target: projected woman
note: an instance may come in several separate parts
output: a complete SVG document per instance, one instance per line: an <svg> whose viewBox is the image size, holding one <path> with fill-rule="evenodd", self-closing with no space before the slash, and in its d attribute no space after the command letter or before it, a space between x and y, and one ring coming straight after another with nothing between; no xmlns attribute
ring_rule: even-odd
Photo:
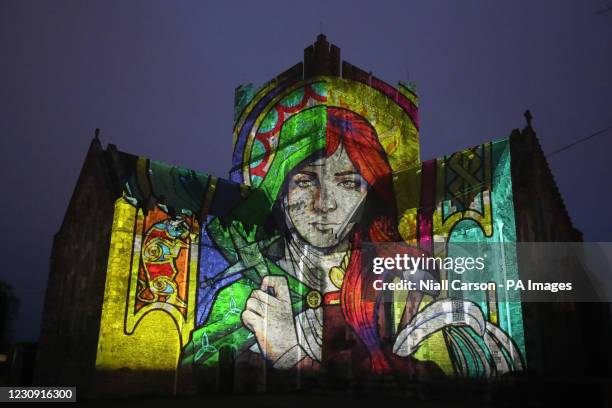
<svg viewBox="0 0 612 408"><path fill-rule="evenodd" d="M333 337L333 322L342 322L337 329L343 332L347 324L360 336L372 359L372 370L379 372L387 368L380 347L375 318L376 296L371 290L370 274L363 273L366 262L359 247L361 240L373 243L384 242L397 242L401 240L395 225L397 219L392 188L391 170L373 129L363 118L350 111L336 108L326 108L325 149L308 157L289 173L281 190L275 213L286 238L283 256L277 261L278 265L309 288L306 298L306 308L290 319L292 311L288 287L285 277L267 276L261 286L274 288L272 295L261 289L253 290L242 316L242 322L255 334L258 346L252 350L259 351L278 368L290 368L298 364L311 366L339 356L323 344L323 337Z"/></svg>
<svg viewBox="0 0 612 408"><path fill-rule="evenodd" d="M412 357L416 350L433 338L432 334L441 331L450 339L457 337L462 341L448 341L456 374L491 375L520 368L520 356L510 338L498 328L485 321L482 312L475 303L446 299L435 301L423 308L416 304L404 312L406 323L392 339L381 325L385 305L374 290L370 265L372 256L393 256L399 252L419 256L422 252L404 245L397 229L397 218L391 169L373 128L364 118L348 110L318 105L295 114L283 124L274 158L257 191L226 218L212 220L203 233L203 244L218 249L222 257L208 256L210 264L203 266L214 272L202 277L203 284L198 300L198 326L183 354L183 364L212 365L217 364L220 347L232 346L238 354L255 353L277 369L343 367L356 373L389 373L411 374L440 371L435 362L422 362ZM381 244L374 252L363 250L365 244Z"/></svg>

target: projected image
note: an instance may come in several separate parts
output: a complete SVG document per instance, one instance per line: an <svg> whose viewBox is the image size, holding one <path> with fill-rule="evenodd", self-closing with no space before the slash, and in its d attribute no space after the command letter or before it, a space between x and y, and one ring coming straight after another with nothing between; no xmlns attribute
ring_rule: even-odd
<svg viewBox="0 0 612 408"><path fill-rule="evenodd" d="M139 159L123 197L117 201L97 365L102 369L136 366L170 370L190 369L193 376L207 375L227 363L260 370L322 372L345 379L381 374L488 377L524 369L524 345L520 299L496 289L476 295L439 291L399 293L389 301L374 290L373 258L398 254L447 256L450 242L498 243L515 241L508 140L485 144L442 158L420 163L416 96L406 87L393 88L377 80L362 81L356 73L353 78L320 77L306 81L274 81L257 90L244 88L236 113L233 165L229 182L182 169ZM518 276L515 256L506 252L477 278L490 283ZM449 271L434 269L421 271L434 280L443 279ZM154 207L143 212L143 204L162 196ZM401 279L403 273L397 271L386 280Z"/></svg>
<svg viewBox="0 0 612 408"><path fill-rule="evenodd" d="M184 361L196 364L209 364L217 361L219 348L227 342L239 354L245 350L257 354L277 368L317 368L328 363L381 373L400 367L415 371L437 369L430 361L420 364L411 355L418 349L440 349L440 345L450 343L454 347L446 352L446 369L450 364L453 372L470 375L491 375L521 368L520 352L505 332L487 320L475 302L409 298L402 305L377 302L372 283L374 276L363 266L369 264L358 248L362 240L371 243L403 241L398 229L398 221L391 166L374 128L361 116L347 109L317 106L295 113L281 126L273 122L264 129L280 129L276 135L267 135L273 142L261 144L269 149L253 154L250 166L252 178L274 203L264 224L276 226L272 233L255 228L247 233L248 227L235 221L227 229L221 226L222 221L213 221L207 233L225 255L221 271L206 272L211 280L203 291L201 308L211 312L202 314L192 341L188 346ZM380 316L391 315L383 308L398 308L404 328L390 327L387 333L380 333ZM326 338L343 337L348 327L360 341L349 340L353 346L326 343ZM288 102L284 99L272 113L278 122ZM421 252L415 247L404 245L395 248L416 255ZM305 95L312 93L312 87L307 91L299 90L303 100L293 105L308 106ZM346 348L365 361L346 360ZM395 338L385 351L382 338ZM413 360L408 364L397 361L400 357ZM239 271L249 267L252 271L246 275ZM249 207L249 199L240 205ZM255 140L262 139L260 130ZM249 213L240 207L239 213Z"/></svg>

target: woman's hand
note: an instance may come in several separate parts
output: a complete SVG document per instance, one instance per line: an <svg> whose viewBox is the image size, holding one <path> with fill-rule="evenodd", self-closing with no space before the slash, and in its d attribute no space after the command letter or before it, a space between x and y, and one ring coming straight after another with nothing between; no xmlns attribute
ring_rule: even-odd
<svg viewBox="0 0 612 408"><path fill-rule="evenodd" d="M267 276L263 278L260 289L254 290L246 303L246 307L241 316L243 324L254 333L261 351L266 359L272 362L278 368L289 368L296 364L303 356L298 343L288 284L285 276Z"/></svg>

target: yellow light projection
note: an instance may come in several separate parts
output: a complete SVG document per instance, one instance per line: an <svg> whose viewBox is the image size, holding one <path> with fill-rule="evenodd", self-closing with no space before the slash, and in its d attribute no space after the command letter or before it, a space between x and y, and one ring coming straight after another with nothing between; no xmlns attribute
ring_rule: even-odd
<svg viewBox="0 0 612 408"><path fill-rule="evenodd" d="M104 303L102 313L96 367L106 370L128 368L135 370L176 370L182 346L186 343L193 326L197 270L198 248L197 232L199 228L197 221L180 217L171 217L159 207L153 209L145 216L142 209L137 209L126 195L116 201L109 256Z"/></svg>

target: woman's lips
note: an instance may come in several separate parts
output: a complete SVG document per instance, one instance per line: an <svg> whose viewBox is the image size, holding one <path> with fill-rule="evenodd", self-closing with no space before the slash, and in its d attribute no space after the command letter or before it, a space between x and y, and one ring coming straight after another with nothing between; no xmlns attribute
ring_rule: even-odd
<svg viewBox="0 0 612 408"><path fill-rule="evenodd" d="M317 230L317 231L322 232L332 231L333 233L334 228L340 224L336 223L326 223L314 222L310 224Z"/></svg>

